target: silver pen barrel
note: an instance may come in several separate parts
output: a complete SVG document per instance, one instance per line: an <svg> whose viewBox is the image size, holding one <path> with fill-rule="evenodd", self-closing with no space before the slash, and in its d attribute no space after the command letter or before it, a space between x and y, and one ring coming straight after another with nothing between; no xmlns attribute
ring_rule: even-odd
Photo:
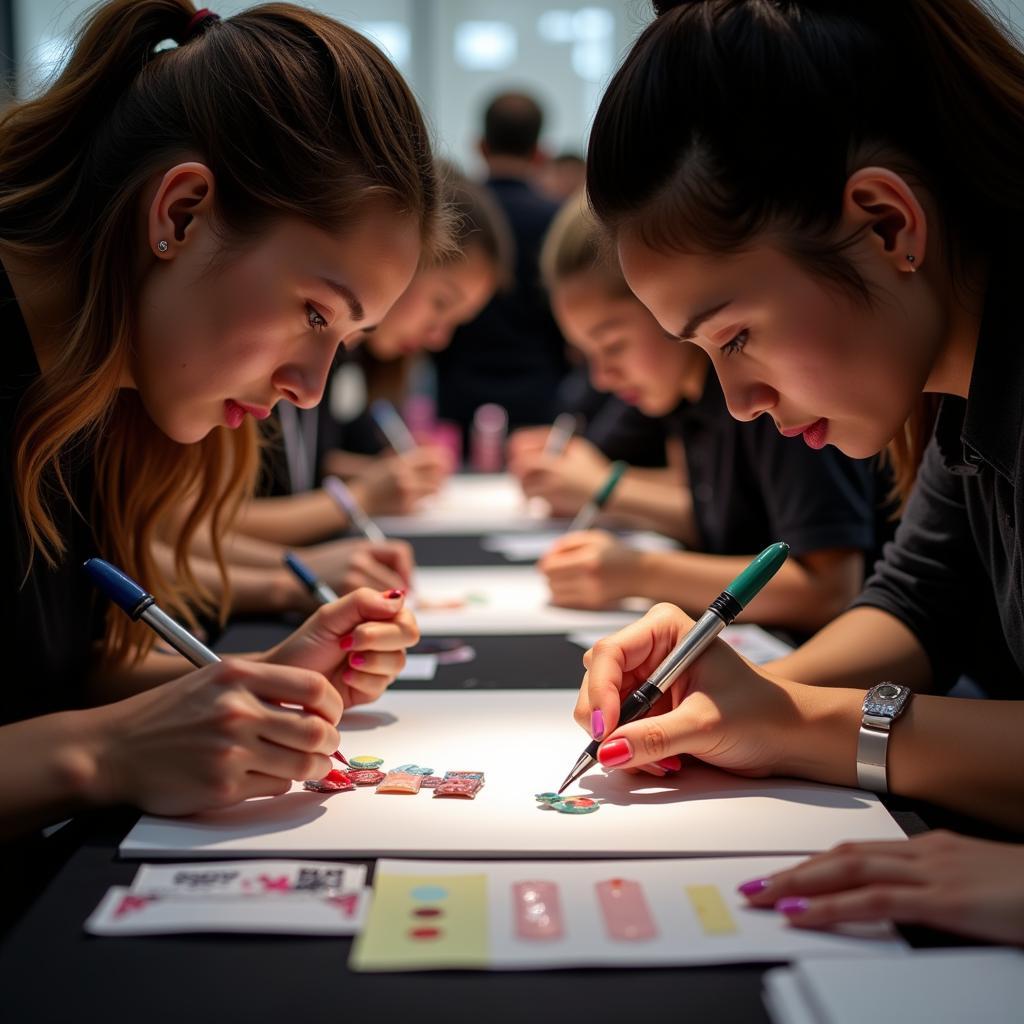
<svg viewBox="0 0 1024 1024"><path fill-rule="evenodd" d="M173 648L196 666L202 666L219 662L220 658L156 605L151 603L138 617L144 621Z"/></svg>
<svg viewBox="0 0 1024 1024"><path fill-rule="evenodd" d="M726 622L712 611L708 610L696 622L692 628L650 677L648 681L664 693L687 667L695 661L711 642L725 628Z"/></svg>

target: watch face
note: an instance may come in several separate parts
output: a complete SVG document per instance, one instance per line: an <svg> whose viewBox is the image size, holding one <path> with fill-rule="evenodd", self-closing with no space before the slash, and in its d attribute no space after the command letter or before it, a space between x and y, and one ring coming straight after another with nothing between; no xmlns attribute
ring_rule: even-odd
<svg viewBox="0 0 1024 1024"><path fill-rule="evenodd" d="M866 715L882 718L892 719L899 716L909 699L911 691L906 687L886 682L872 687L867 693L862 712Z"/></svg>

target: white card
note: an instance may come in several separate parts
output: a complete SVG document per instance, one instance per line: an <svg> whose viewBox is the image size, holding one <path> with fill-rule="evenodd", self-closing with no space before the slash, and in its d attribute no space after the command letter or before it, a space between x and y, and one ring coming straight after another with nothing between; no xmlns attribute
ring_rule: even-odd
<svg viewBox="0 0 1024 1024"><path fill-rule="evenodd" d="M136 894L126 887L117 886L109 890L83 927L91 934L105 936L186 933L236 933L240 932L274 934L355 935L363 927L370 899L370 889L361 889L325 898L300 895L278 895L258 897L230 896L203 899L154 897Z"/></svg>
<svg viewBox="0 0 1024 1024"><path fill-rule="evenodd" d="M237 861L155 865L143 864L132 882L131 891L134 895L184 898L208 898L289 894L324 895L363 889L366 883L366 870L365 866L334 862L271 860Z"/></svg>
<svg viewBox="0 0 1024 1024"><path fill-rule="evenodd" d="M406 681L429 681L435 677L438 665L438 659L436 654L407 654L406 663L397 678Z"/></svg>

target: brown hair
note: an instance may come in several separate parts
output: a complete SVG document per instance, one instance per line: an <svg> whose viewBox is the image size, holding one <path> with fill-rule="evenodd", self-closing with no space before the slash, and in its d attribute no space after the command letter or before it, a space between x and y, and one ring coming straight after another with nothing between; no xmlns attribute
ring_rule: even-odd
<svg viewBox="0 0 1024 1024"><path fill-rule="evenodd" d="M608 244L606 233L591 211L584 193L580 193L565 202L552 222L545 237L540 254L540 267L542 282L549 293L560 283L578 274L596 271L606 284L609 294L632 296L618 263Z"/></svg>
<svg viewBox="0 0 1024 1024"><path fill-rule="evenodd" d="M111 0L96 7L83 26L65 69L43 95L10 108L0 119L0 250L41 267L68 268L77 312L55 361L24 396L13 440L18 498L32 550L53 565L65 548L49 509L59 491L70 497L65 479L71 457L84 450L95 458L94 528L100 551L146 585L160 601L191 620L190 603L210 607L187 564L194 532L209 522L215 542L252 489L258 462L256 433L251 424L234 432L218 429L194 446L177 445L157 430L134 393L118 387L134 332L138 198L151 175L188 153L198 153L216 175L217 216L227 245L252 240L277 217L292 215L331 231L355 219L368 197L381 198L418 220L427 252L443 247L445 231L426 128L412 94L390 62L365 38L330 18L291 4L265 4L189 33L195 9L187 0ZM174 507L185 501L190 511L174 545L178 583L162 577L152 554L153 538ZM106 654L116 660L147 651L150 637L114 613L108 620ZM169 38L183 44L159 53L153 48ZM218 544L214 549L223 576L225 571Z"/></svg>
<svg viewBox="0 0 1024 1024"><path fill-rule="evenodd" d="M1011 36L974 0L665 0L654 4L659 17L643 32L603 96L592 130L588 158L588 192L595 213L614 234L627 226L652 247L664 250L736 252L774 231L787 251L809 269L869 303L873 298L845 252L852 239L836 239L845 182L856 168L879 161L925 187L935 200L955 282L968 261L995 254L1024 222L1024 193L1019 180L1024 154L1024 58ZM904 498L934 425L935 402L923 395L917 411L890 449Z"/></svg>
<svg viewBox="0 0 1024 1024"><path fill-rule="evenodd" d="M450 252L441 256L439 263L456 262L471 249L477 248L493 267L499 286L503 288L511 285L514 269L515 243L504 211L486 188L468 179L454 165L438 160L438 171L442 198L453 224L454 241Z"/></svg>

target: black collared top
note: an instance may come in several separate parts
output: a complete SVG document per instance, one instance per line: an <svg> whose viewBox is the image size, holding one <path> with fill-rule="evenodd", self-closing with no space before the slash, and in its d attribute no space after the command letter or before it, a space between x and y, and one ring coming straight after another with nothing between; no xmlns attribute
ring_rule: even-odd
<svg viewBox="0 0 1024 1024"><path fill-rule="evenodd" d="M87 451L80 451L75 459L65 461L65 476L79 512L56 487L51 490L51 512L67 547L57 567L49 567L38 552L29 565L27 536L17 500L14 465L14 431L22 398L40 373L27 328L5 272L0 267L0 341L2 348L0 379L0 431L5 449L0 464L0 643L5 665L0 688L0 724L80 706L86 701L85 682L94 662L95 642L102 637L104 607L79 565L97 552L92 530L86 518L92 507L92 465Z"/></svg>
<svg viewBox="0 0 1024 1024"><path fill-rule="evenodd" d="M877 498L872 460L852 460L831 446L815 452L799 438L782 437L769 416L762 416L751 422L736 421L729 413L717 376L709 369L702 396L694 402L684 402L667 418L669 430L681 438L685 451L694 511L702 551L717 554L753 554L779 539L788 543L794 555L835 548L859 549L870 555L875 546Z"/></svg>
<svg viewBox="0 0 1024 1024"><path fill-rule="evenodd" d="M951 396L943 398L933 438L927 448L901 524L856 604L883 609L904 622L919 639L931 662L939 692L963 673L971 674L992 696L1017 697L1024 695L1024 563L1019 526L1024 520L1024 335L1017 298L1019 266L998 268L989 285L967 400Z"/></svg>

